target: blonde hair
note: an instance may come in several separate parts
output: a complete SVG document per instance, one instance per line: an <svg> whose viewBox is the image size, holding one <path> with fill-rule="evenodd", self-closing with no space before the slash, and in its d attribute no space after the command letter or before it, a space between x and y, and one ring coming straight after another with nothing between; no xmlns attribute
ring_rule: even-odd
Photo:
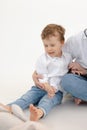
<svg viewBox="0 0 87 130"><path fill-rule="evenodd" d="M65 30L61 25L53 24L48 24L42 31L41 36L42 40L49 38L51 36L59 36L59 40L62 41L63 40L64 41L65 40L64 36L65 32Z"/></svg>

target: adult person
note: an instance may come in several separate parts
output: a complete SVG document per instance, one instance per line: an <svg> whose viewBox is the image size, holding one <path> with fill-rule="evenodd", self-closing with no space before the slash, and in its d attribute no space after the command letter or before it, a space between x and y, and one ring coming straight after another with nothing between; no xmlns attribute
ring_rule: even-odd
<svg viewBox="0 0 87 130"><path fill-rule="evenodd" d="M74 59L76 60L69 65L69 68L70 70L72 72L67 74L62 78L61 85L64 89L66 91L72 95L72 96L76 97L75 100L76 104L80 104L81 100L86 101L87 101L87 29L86 29L82 31L76 35L73 36L68 39L65 45L64 50L70 53L73 59Z"/></svg>
<svg viewBox="0 0 87 130"><path fill-rule="evenodd" d="M74 97L75 97L75 102L76 104L80 104L82 100L83 101L87 101L87 29L84 29L84 30L73 36L72 36L67 40L63 49L64 51L70 53L72 57L73 62L69 64L69 67L70 73L68 73L63 77L61 81L61 85L64 89L65 91L69 93ZM38 78L43 78L42 76L37 74L36 71L35 71L32 76L35 83L36 84L41 87L43 87L41 83L39 83Z"/></svg>

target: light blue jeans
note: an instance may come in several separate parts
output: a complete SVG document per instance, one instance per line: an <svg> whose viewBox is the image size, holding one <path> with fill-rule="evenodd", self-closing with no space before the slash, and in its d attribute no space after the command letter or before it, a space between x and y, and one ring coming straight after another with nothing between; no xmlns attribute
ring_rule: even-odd
<svg viewBox="0 0 87 130"><path fill-rule="evenodd" d="M87 101L87 77L84 77L79 75L68 73L70 74L66 74L65 77L64 75L61 81L61 85L64 89L65 91L69 93L73 96L77 98L79 98L85 101Z"/></svg>
<svg viewBox="0 0 87 130"><path fill-rule="evenodd" d="M60 91L57 92L54 97L50 98L48 96L47 92L35 86L32 86L31 90L27 91L25 94L15 101L9 104L9 105L16 104L22 108L23 110L29 107L30 103L31 104L37 105L37 107L42 109L44 113L44 116L48 114L51 109L58 104L60 104L62 100L63 96L63 93Z"/></svg>

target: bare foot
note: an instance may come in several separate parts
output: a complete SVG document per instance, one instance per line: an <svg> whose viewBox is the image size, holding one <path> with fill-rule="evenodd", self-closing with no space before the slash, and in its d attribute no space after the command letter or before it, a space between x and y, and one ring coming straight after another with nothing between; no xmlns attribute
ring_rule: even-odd
<svg viewBox="0 0 87 130"><path fill-rule="evenodd" d="M43 111L40 109L36 107L32 104L31 104L29 108L30 112L30 120L33 121L38 121L43 115Z"/></svg>
<svg viewBox="0 0 87 130"><path fill-rule="evenodd" d="M77 98L74 99L76 104L78 105L83 101L81 99Z"/></svg>
<svg viewBox="0 0 87 130"><path fill-rule="evenodd" d="M1 102L0 105L0 109L1 107L0 111L6 111L11 112L11 107L3 104Z"/></svg>

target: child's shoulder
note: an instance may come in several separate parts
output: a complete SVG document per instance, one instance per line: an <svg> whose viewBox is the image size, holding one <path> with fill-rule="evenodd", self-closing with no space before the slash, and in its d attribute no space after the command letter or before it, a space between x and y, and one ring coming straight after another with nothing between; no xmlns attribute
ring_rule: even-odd
<svg viewBox="0 0 87 130"><path fill-rule="evenodd" d="M43 53L38 57L43 59L44 58L46 58L46 54L44 53Z"/></svg>
<svg viewBox="0 0 87 130"><path fill-rule="evenodd" d="M63 56L67 59L71 59L69 60L73 59L71 58L71 54L67 52L63 52Z"/></svg>
<svg viewBox="0 0 87 130"><path fill-rule="evenodd" d="M67 52L63 52L64 57L65 56L69 56L71 54Z"/></svg>

